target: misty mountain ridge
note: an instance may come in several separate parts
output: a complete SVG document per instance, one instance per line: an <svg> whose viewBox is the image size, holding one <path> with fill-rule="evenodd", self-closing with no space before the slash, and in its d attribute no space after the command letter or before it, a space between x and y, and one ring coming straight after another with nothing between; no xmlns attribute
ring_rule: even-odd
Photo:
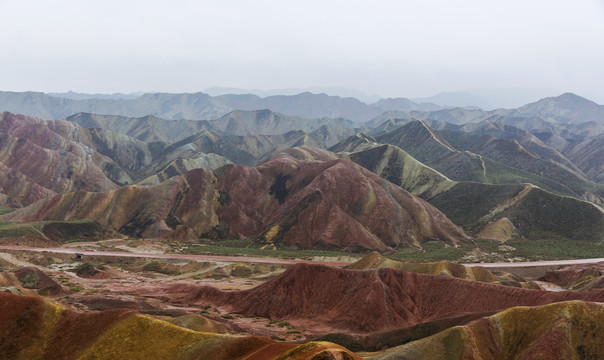
<svg viewBox="0 0 604 360"><path fill-rule="evenodd" d="M433 96L427 97L415 98L409 99L416 103L432 103L440 106L451 107L473 108L475 107L487 110L495 109L496 107L483 97L469 92L462 91L458 92L441 92Z"/></svg>
<svg viewBox="0 0 604 360"><path fill-rule="evenodd" d="M435 119L455 123L478 122L496 115L519 117L541 117L548 121L576 123L587 121L603 122L604 116L603 106L574 94L566 93L556 97L545 98L516 109L500 109L489 111L473 108L447 108L431 103L416 103L406 98L382 99L375 103L368 105L353 97L344 98L336 96L306 92L295 95L276 95L263 98L252 94L230 94L213 97L202 92L177 94L161 93L149 93L133 99L75 99L54 97L47 94L36 92L0 92L0 110L46 119L62 119L81 112L86 113L140 117L151 115L170 120L211 120L218 119L235 110L259 110L266 109L286 115L307 118L342 118L358 122L364 122L383 116L386 111L401 112L400 117L409 116L420 119Z"/></svg>

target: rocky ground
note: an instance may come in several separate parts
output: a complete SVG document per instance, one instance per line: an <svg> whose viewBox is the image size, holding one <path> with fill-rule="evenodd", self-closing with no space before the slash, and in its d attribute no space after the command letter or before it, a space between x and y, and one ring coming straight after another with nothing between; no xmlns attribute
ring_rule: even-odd
<svg viewBox="0 0 604 360"><path fill-rule="evenodd" d="M175 249L160 240L106 240L97 242L64 244L63 249L78 253L6 250L0 251L0 292L40 297L72 314L105 314L122 309L163 320L187 329L217 334L257 337L279 343L304 344L310 341L330 341L372 358L386 358L415 351L411 341L427 339L458 325L469 331L477 327L474 321L496 321L498 312L519 306L545 306L552 303L574 301L590 304L604 300L604 264L580 264L543 268L531 278L525 278L494 268L470 267L445 261L430 263L392 261L374 252L344 269L340 266L355 259L322 258L329 266L306 260L292 265L293 260L275 259L271 262L242 258L238 261L160 258ZM148 258L127 256L135 253L153 256ZM464 342L461 346L475 352L471 344ZM447 351L447 341L437 345ZM531 336L540 337L540 333L531 332ZM560 306L565 315L568 307Z"/></svg>

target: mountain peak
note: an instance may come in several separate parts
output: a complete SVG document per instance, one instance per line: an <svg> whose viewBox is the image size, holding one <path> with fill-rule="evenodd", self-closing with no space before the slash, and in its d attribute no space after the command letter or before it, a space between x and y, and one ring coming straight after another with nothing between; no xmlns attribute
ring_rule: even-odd
<svg viewBox="0 0 604 360"><path fill-rule="evenodd" d="M546 119L553 119L556 121L568 123L576 123L592 121L601 123L604 122L604 106L598 104L590 100L570 92L566 92L556 97L550 97L544 98L532 103L523 106L515 110L512 114L524 117L536 116Z"/></svg>

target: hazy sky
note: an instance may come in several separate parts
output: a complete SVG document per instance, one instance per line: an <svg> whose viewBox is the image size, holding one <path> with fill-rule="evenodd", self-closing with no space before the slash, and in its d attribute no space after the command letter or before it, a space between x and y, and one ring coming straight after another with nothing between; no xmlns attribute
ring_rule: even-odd
<svg viewBox="0 0 604 360"><path fill-rule="evenodd" d="M339 1L289 0L204 1L106 0L102 1L0 0L0 90L57 92L69 90L92 93L134 92L138 91L197 92L212 86L266 89L315 86L352 88L383 96L422 97L440 92L479 89L511 89L548 96L571 91L604 105L604 0L487 0Z"/></svg>

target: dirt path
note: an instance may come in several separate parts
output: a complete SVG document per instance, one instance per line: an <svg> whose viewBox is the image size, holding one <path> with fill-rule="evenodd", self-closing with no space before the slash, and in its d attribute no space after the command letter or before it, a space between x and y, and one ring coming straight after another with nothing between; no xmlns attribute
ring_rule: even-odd
<svg viewBox="0 0 604 360"><path fill-rule="evenodd" d="M139 253L101 251L89 251L76 249L62 248L42 248L15 246L0 246L0 250L10 250L40 252L48 252L70 254L77 254L96 256L105 256L128 257L147 258L176 259L211 261L238 262L261 263L284 264L296 264L300 263L309 264L319 264L331 266L344 266L349 264L350 262L317 261L299 260L295 260L275 258L256 257L234 256L195 255L185 254L161 254Z"/></svg>
<svg viewBox="0 0 604 360"><path fill-rule="evenodd" d="M321 261L299 260L262 257L232 256L208 255L176 254L160 254L121 252L103 251L91 251L67 248L43 248L16 246L0 246L0 250L8 250L73 254L79 253L83 255L100 256L132 257L143 258L176 259L205 261L263 263L276 264L319 264L331 266L345 266L352 262L338 261ZM595 258L591 259L558 260L548 261L521 262L477 263L467 263L462 265L471 267L478 266L491 268L528 267L553 266L596 263L600 262L604 262L604 258ZM20 261L10 254L6 254L0 253L3 258L18 265L16 262L21 262L23 266L31 266L31 264Z"/></svg>
<svg viewBox="0 0 604 360"><path fill-rule="evenodd" d="M489 263L475 263L461 264L467 266L480 266L490 268L496 268L500 267L504 268L513 267L528 267L551 266L567 265L582 264L591 264L595 263L604 262L604 258L595 258L591 259L585 259L563 260L542 261L524 262L517 262L513 263L511 262Z"/></svg>
<svg viewBox="0 0 604 360"><path fill-rule="evenodd" d="M35 266L34 264L17 259L16 257L11 254L5 253L1 253L0 251L0 258L16 266L24 267L28 267Z"/></svg>

